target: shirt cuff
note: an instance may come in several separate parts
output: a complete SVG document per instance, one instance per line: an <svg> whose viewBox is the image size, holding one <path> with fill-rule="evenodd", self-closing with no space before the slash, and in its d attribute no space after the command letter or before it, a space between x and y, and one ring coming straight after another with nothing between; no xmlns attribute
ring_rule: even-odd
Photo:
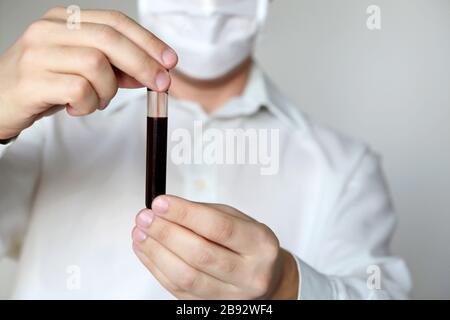
<svg viewBox="0 0 450 320"><path fill-rule="evenodd" d="M298 300L332 300L336 298L336 297L331 280L326 276L320 273L297 257L298 256L293 255L296 262L299 275L299 285Z"/></svg>
<svg viewBox="0 0 450 320"><path fill-rule="evenodd" d="M13 140L8 143L4 145L0 144L0 158L1 158L8 148L13 142Z"/></svg>

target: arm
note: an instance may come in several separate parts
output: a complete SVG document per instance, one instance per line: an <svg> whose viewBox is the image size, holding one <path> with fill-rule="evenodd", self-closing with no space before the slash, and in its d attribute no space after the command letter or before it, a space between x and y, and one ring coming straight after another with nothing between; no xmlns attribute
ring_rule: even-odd
<svg viewBox="0 0 450 320"><path fill-rule="evenodd" d="M378 158L369 152L365 152L343 186L337 201L328 214L321 220L325 222L315 241L315 247L321 250L319 257L310 261L311 266L297 257L297 261L301 274L301 282L300 299L403 299L408 297L411 284L408 270L402 260L391 255L389 251L390 240L395 229L396 219Z"/></svg>
<svg viewBox="0 0 450 320"><path fill-rule="evenodd" d="M395 219L383 179L376 159L367 152L347 179L336 204L319 220L311 254L313 267L279 247L278 239L270 229L235 209L226 206L196 203L172 196L163 196L156 199L150 211L145 209L138 214L133 232L133 249L142 262L162 285L179 299L297 299L349 299L406 298L410 287L408 271L402 261L389 255L388 246L395 224ZM372 278L368 271L374 273Z"/></svg>
<svg viewBox="0 0 450 320"><path fill-rule="evenodd" d="M44 121L41 121L32 128L26 131L15 141L11 142L7 145L0 145L0 258L7 256L13 258L17 257L26 231L30 215L30 211L36 186L37 186L40 171L41 157L41 153L43 142L43 131Z"/></svg>
<svg viewBox="0 0 450 320"><path fill-rule="evenodd" d="M80 28L71 29L66 26L69 15L64 8L55 8L48 11L42 18L31 24L20 38L4 53L0 57L0 141L5 142L18 135L18 140L6 145L0 144L0 228L0 254L8 254L22 237L39 171L40 151L41 141L37 133L42 118L65 109L69 115L76 117L90 114L105 108L117 92L118 87L133 88L145 86L158 91L165 91L171 82L167 69L173 68L177 61L176 54L165 44L147 30L120 12L100 10L83 10L80 14Z"/></svg>
<svg viewBox="0 0 450 320"><path fill-rule="evenodd" d="M294 258L280 247L278 239L268 227L235 209L224 205L198 203L172 196L165 195L155 199L151 210L145 209L140 212L136 219L137 226L133 230L133 249L141 261L161 284L176 297L180 299L296 299L298 294L298 275Z"/></svg>
<svg viewBox="0 0 450 320"><path fill-rule="evenodd" d="M120 87L128 88L147 87L157 91L166 91L170 84L170 77L167 70L174 67L177 62L177 56L169 47L144 28L122 13L111 11L85 10L80 13L80 27L73 30L67 27L68 14L64 8L55 8L48 11L42 18L31 24L25 32L0 58L0 140L7 140L18 135L25 129L44 116L66 109L69 114L76 117L90 114L96 111L105 109Z"/></svg>

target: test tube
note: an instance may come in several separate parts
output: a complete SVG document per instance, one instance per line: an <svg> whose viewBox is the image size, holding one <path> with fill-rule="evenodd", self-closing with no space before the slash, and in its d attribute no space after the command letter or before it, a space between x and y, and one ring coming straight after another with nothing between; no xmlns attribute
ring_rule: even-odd
<svg viewBox="0 0 450 320"><path fill-rule="evenodd" d="M166 177L167 155L167 141L168 119L168 92L157 92L147 88L147 144L146 167L146 207L150 210L153 200L158 196L166 193Z"/></svg>

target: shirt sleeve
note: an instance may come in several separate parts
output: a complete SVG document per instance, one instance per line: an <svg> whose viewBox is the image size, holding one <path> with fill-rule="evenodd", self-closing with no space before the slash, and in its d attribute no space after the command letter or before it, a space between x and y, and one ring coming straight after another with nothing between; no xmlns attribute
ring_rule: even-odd
<svg viewBox="0 0 450 320"><path fill-rule="evenodd" d="M27 227L30 215L31 205L40 170L41 152L43 141L42 127L43 125L42 120L34 124L33 127L24 131L18 138L5 145L0 145L0 259L7 256L14 259L18 256Z"/></svg>
<svg viewBox="0 0 450 320"><path fill-rule="evenodd" d="M6 151L7 149L13 142L9 142L8 144L4 145L0 144L0 159Z"/></svg>
<svg viewBox="0 0 450 320"><path fill-rule="evenodd" d="M346 181L335 204L326 216L324 225L316 239L314 245L316 251L313 264L309 264L296 257L297 265L299 272L299 299L407 299L411 288L411 282L408 270L404 262L399 258L391 255L389 250L390 240L396 227L396 218L379 163L379 158L368 151L361 159Z"/></svg>

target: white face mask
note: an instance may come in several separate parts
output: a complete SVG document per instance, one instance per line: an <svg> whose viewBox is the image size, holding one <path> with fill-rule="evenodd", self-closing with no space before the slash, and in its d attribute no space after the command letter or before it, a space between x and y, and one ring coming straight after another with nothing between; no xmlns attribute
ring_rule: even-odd
<svg viewBox="0 0 450 320"><path fill-rule="evenodd" d="M203 80L215 79L226 75L251 55L263 26L267 15L268 0L138 0L138 8L141 24L169 45L177 52L179 59L177 70L190 77Z"/></svg>

